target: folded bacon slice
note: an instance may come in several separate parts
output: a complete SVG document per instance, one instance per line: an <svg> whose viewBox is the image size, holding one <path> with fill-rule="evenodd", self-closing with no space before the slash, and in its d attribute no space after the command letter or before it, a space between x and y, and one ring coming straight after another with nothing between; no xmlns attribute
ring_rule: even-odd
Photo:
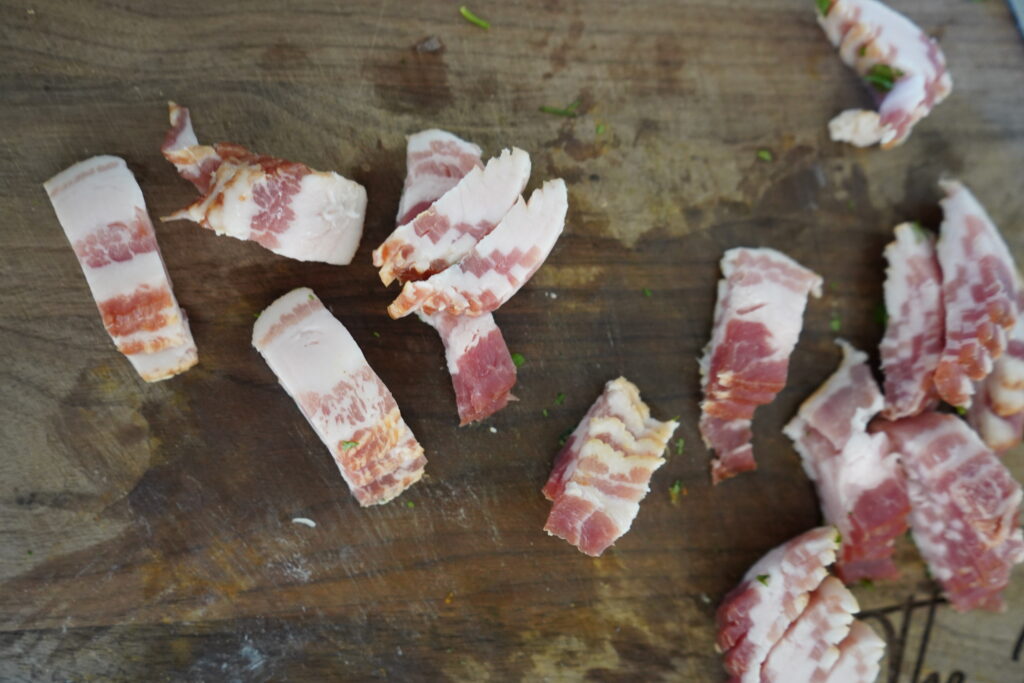
<svg viewBox="0 0 1024 683"><path fill-rule="evenodd" d="M114 156L98 156L78 163L50 179L44 185L60 223L77 256L108 333L121 353L125 354L142 379L149 382L163 380L189 369L197 363L197 351L185 316L174 296L170 279L163 262L141 190L124 161Z"/></svg>
<svg viewBox="0 0 1024 683"><path fill-rule="evenodd" d="M357 344L345 328L323 305L309 288L299 288L281 297L262 312L254 326L252 342L331 453L352 493L362 506L387 503L422 477L426 461L422 448L403 419L392 395L368 364Z"/></svg>
<svg viewBox="0 0 1024 683"><path fill-rule="evenodd" d="M955 406L969 407L974 389L972 382L982 380L992 372L994 360L1001 356L1007 344L1007 332L1016 324L1016 268L1011 254L997 229L983 208L965 186L955 181L944 181L940 183L947 196L941 202L944 213L937 253L943 277L943 296L945 308L945 347L935 373L936 389L944 401Z"/></svg>
<svg viewBox="0 0 1024 683"><path fill-rule="evenodd" d="M839 659L824 678L816 677L812 680L820 680L824 683L873 683L877 679L880 669L880 662L885 652L885 641L880 637L863 621L856 620L851 623L849 633L839 645Z"/></svg>
<svg viewBox="0 0 1024 683"><path fill-rule="evenodd" d="M756 406L768 404L785 385L789 360L801 330L808 294L820 297L822 278L776 250L736 248L727 251L720 264L724 278L719 283L712 335L700 363L704 396L700 428L705 445L718 454L711 464L714 483L756 468L751 445L751 423Z"/></svg>
<svg viewBox="0 0 1024 683"><path fill-rule="evenodd" d="M468 173L475 168L482 168L481 159L482 151L478 146L443 130L429 129L408 136L407 149L407 174L398 210L397 225L402 226L411 221L457 184Z"/></svg>
<svg viewBox="0 0 1024 683"><path fill-rule="evenodd" d="M884 287L885 304L888 318L884 337L880 345L881 364L885 377L885 417L892 420L912 416L938 404L938 397L934 384L934 374L944 347L945 316L942 298L942 276L936 256L934 236L915 223L903 223L895 228L895 240L886 247L885 256L888 262L887 275Z"/></svg>
<svg viewBox="0 0 1024 683"><path fill-rule="evenodd" d="M871 88L878 102L878 111L846 110L828 124L832 140L848 142L861 147L880 143L884 150L900 144L909 136L914 125L952 92L952 80L946 68L944 56L937 43L907 18L877 0L833 0L827 3L819 3L818 21L844 62L858 73Z"/></svg>
<svg viewBox="0 0 1024 683"><path fill-rule="evenodd" d="M1024 561L1024 537L1018 523L1019 506L1022 500L1021 488L1003 464L966 423L955 416L931 412L894 422L878 421L872 427L887 434L893 447L899 454L907 475L911 510L910 518L914 540L934 577L955 609L962 611L978 608L998 611L1004 608L1001 591L1008 584L1013 565Z"/></svg>
<svg viewBox="0 0 1024 683"><path fill-rule="evenodd" d="M161 220L189 219L214 232L256 242L274 253L302 261L316 261L339 265L350 264L361 239L367 198L362 186L335 173L314 171L303 164L254 154L240 145L225 143L208 146L197 145L188 110L169 102L171 126L161 149L165 157L175 165L182 177L192 182L203 195L199 200Z"/></svg>
<svg viewBox="0 0 1024 683"><path fill-rule="evenodd" d="M388 285L396 279L405 282L427 278L460 261L486 235L490 233L516 202L530 176L530 156L522 150L513 148L488 161L484 168L473 168L456 185L446 192L426 210L419 213L412 221L398 227L373 253L373 261L384 284Z"/></svg>
<svg viewBox="0 0 1024 683"><path fill-rule="evenodd" d="M480 315L494 311L518 291L543 263L563 230L568 206L567 190L563 179L547 180L540 189L534 191L528 203L520 198L491 232L484 237L456 264L422 281L406 282L401 293L388 308L389 315L396 319L420 310L429 315L444 311L453 315Z"/></svg>
<svg viewBox="0 0 1024 683"><path fill-rule="evenodd" d="M629 529L639 510L639 502L648 494L651 474L666 461L661 457L678 423L653 419L636 386L621 376L607 383L603 393L591 407L556 458L553 470L542 492L553 504L544 529L550 534L564 539L589 556L599 556Z"/></svg>

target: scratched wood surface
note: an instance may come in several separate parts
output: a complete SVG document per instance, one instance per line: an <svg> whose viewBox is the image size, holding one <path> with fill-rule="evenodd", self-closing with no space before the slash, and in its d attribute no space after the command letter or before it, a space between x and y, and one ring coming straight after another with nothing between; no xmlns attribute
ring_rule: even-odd
<svg viewBox="0 0 1024 683"><path fill-rule="evenodd" d="M472 8L494 24L490 32L473 27L447 2L7 2L0 2L0 439L0 674L3 680L721 680L724 676L712 647L714 605L757 557L819 520L814 493L780 427L839 360L831 329L871 350L880 338L881 250L894 223L909 219L938 224L936 178L954 173L975 189L1020 257L1024 255L1024 48L1005 5L998 1L902 0L893 3L942 40L956 84L955 92L897 151L855 150L827 140L828 117L869 97L827 44L804 0L617 2L477 2ZM125 157L157 217L190 202L194 193L159 155L169 97L191 107L200 140L226 140L344 174L366 185L370 199L363 245L350 268L298 263L185 223L157 225L162 251L199 346L200 366L169 382L145 386L114 351L40 183L77 160L105 152ZM513 143L533 154L534 181L561 175L570 185L567 232L534 280L496 315L511 349L524 355L515 403L484 425L460 429L438 338L416 320L390 321L383 312L389 297L369 264L371 249L390 232L404 173L404 135L429 126L448 128L493 152ZM253 315L286 290L312 286L355 336L428 452L428 477L393 504L365 510L356 506L327 453L249 343ZM755 420L759 470L712 490L697 432L697 355L708 337L720 252L735 245L774 245L825 276L827 295L811 304L786 391ZM685 450L659 471L632 531L602 559L590 559L541 531L548 507L539 493L561 434L575 424L607 379L622 373L638 383L657 417L681 416ZM1021 680L1024 664L1010 657L1024 618L1024 579L1018 571L1005 614L961 614L927 604L933 588L907 542L900 583L857 591L875 626L894 636L887 670L907 681L962 671L970 681ZM575 120L545 115L537 107L580 102ZM1006 457L1018 477L1024 476L1024 451ZM414 47L432 35L444 46L433 53ZM667 491L677 479L685 489L677 505ZM298 515L316 520L316 529L290 523Z"/></svg>

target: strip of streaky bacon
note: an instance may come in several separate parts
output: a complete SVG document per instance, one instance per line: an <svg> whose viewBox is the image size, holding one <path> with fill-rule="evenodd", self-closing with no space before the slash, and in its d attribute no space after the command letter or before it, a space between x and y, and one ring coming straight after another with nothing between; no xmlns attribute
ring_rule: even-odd
<svg viewBox="0 0 1024 683"><path fill-rule="evenodd" d="M885 641L863 621L855 620L851 625L848 635L839 645L839 659L823 679L817 677L813 680L820 680L824 683L872 683L877 679L881 666L880 662L885 652Z"/></svg>
<svg viewBox="0 0 1024 683"><path fill-rule="evenodd" d="M895 422L876 421L871 428L887 433L894 450L898 452L907 475L911 510L910 518L914 541L953 607L960 611L980 608L999 611L1005 608L1001 592L1008 584L1013 565L1024 561L1024 535L1019 527L1018 517L1022 496L1021 487L999 459L964 421L952 415L930 412Z"/></svg>
<svg viewBox="0 0 1024 683"><path fill-rule="evenodd" d="M298 288L281 297L262 312L254 326L252 342L331 453L352 493L362 506L387 503L422 477L426 461L422 448L402 418L394 398L367 362L357 344L346 329L308 288Z"/></svg>
<svg viewBox="0 0 1024 683"><path fill-rule="evenodd" d="M878 111L862 110L847 110L835 117L828 126L833 140L848 142L861 147L880 143L882 149L889 149L905 141L914 126L951 93L953 84L937 42L904 16L875 0L832 0L818 15L819 23L845 63L856 71L871 88L878 101Z"/></svg>
<svg viewBox="0 0 1024 683"><path fill-rule="evenodd" d="M1020 443L1024 437L1024 291L1018 284L1017 320L1010 334L1005 352L994 362L992 374L975 385L976 397L967 414L968 421L987 445L998 453L1005 452Z"/></svg>
<svg viewBox="0 0 1024 683"><path fill-rule="evenodd" d="M165 221L187 219L219 234L256 242L274 253L298 260L344 265L351 262L361 239L367 199L365 190L362 186L335 173L314 171L303 164L254 154L242 146L228 143L205 146L196 144L188 110L173 103L169 104L171 126L162 148L165 157L175 165L182 177L193 183L203 196L193 204L161 219Z"/></svg>
<svg viewBox="0 0 1024 683"><path fill-rule="evenodd" d="M892 557L895 539L906 531L909 508L905 477L884 433L867 434L867 424L883 407L883 398L873 377L865 353L840 340L844 358L836 372L802 404L797 414L783 430L793 441L806 473L815 483L825 520L840 529L842 545L837 561L837 573L847 584L861 580L895 578L899 573Z"/></svg>
<svg viewBox="0 0 1024 683"><path fill-rule="evenodd" d="M448 132L437 129L429 129L408 136L407 149L407 173L398 211L397 225L402 226L411 221L457 184L468 173L475 168L482 168L481 159L482 152L479 147Z"/></svg>
<svg viewBox="0 0 1024 683"><path fill-rule="evenodd" d="M756 468L751 445L751 423L756 406L770 403L785 384L789 360L801 330L808 294L820 297L822 278L776 250L736 248L727 251L721 262L723 278L719 283L712 335L700 363L704 396L700 428L705 445L718 453L712 464L713 480L716 484L735 475Z"/></svg>
<svg viewBox="0 0 1024 683"><path fill-rule="evenodd" d="M809 603L811 593L819 587L828 574L826 568L834 562L839 543L839 532L831 525L810 530L770 551L749 569L740 583L724 599L716 612L717 632L716 647L724 656L725 669L740 681L759 682L763 663L794 621L804 612Z"/></svg>
<svg viewBox="0 0 1024 683"><path fill-rule="evenodd" d="M589 556L599 556L629 529L639 510L640 501L647 495L652 472L665 463L662 454L679 423L671 420L663 422L652 418L635 385L622 377L607 382L603 393L591 407L556 458L553 470L542 492L553 504L544 529L547 533L564 539Z"/></svg>
<svg viewBox="0 0 1024 683"><path fill-rule="evenodd" d="M59 221L78 259L107 331L120 352L125 354L143 380L151 382L166 379L189 369L197 363L197 352L185 315L174 296L170 279L163 262L141 190L124 160L113 156L98 156L78 163L48 180L44 185Z"/></svg>
<svg viewBox="0 0 1024 683"><path fill-rule="evenodd" d="M942 277L935 251L935 237L914 223L904 223L894 228L895 240L886 247L885 254L888 264L884 289L885 303L888 319L884 337L879 347L883 372L886 404L882 415L891 420L912 416L938 404L938 397L934 384L934 374L943 350L945 333L945 316L942 298Z"/></svg>
<svg viewBox="0 0 1024 683"><path fill-rule="evenodd" d="M417 214L413 220L398 227L373 253L373 261L384 284L389 286L395 279L406 282L427 278L460 261L486 235L490 233L516 202L528 181L531 167L529 154L517 148L513 148L488 161L484 168L474 167L456 185L446 192L427 209Z"/></svg>
<svg viewBox="0 0 1024 683"><path fill-rule="evenodd" d="M518 291L543 263L554 246L564 227L568 204L567 188L562 179L546 180L542 187L533 192L528 202L520 198L489 234L482 239L456 264L422 281L406 282L401 293L388 308L389 315L396 319L420 310L429 315L441 312L457 315L477 316L494 311Z"/></svg>
<svg viewBox="0 0 1024 683"><path fill-rule="evenodd" d="M429 316L420 313L419 318L437 330L444 344L447 366L452 379L461 426L483 419L504 408L512 397L511 391L516 381L516 368L501 332L490 313L476 317L464 316L452 316L445 313L439 313Z"/></svg>
<svg viewBox="0 0 1024 683"><path fill-rule="evenodd" d="M945 346L935 373L935 385L941 398L953 406L969 407L974 389L972 381L981 381L993 371L993 362L1002 355L1007 343L1008 331L1015 326L1017 315L1017 271L1011 254L997 229L981 205L967 188L957 181L944 181L939 184L947 195L940 203L945 213L936 250L943 277L943 297L945 309Z"/></svg>

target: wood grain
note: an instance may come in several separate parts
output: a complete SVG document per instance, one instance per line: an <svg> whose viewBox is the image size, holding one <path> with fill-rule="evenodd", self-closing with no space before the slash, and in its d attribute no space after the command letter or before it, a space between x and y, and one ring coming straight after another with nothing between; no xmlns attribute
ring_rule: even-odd
<svg viewBox="0 0 1024 683"><path fill-rule="evenodd" d="M486 32L463 21L449 2L0 2L0 349L4 358L0 402L0 678L9 680L717 680L725 678L711 644L713 607L757 556L819 521L814 493L780 427L839 360L829 321L838 316L843 337L873 351L882 332L872 313L881 300L882 247L902 219L938 224L936 178L954 173L976 190L1018 255L1024 253L1024 49L1004 3L921 0L893 2L941 40L957 86L953 95L896 151L856 150L827 140L827 118L869 98L817 29L811 3L798 0L615 2L476 2L471 8L493 24ZM199 345L200 366L169 383L143 385L107 340L75 259L42 192L41 182L82 157L109 152L127 159L156 217L191 202L192 190L159 155L169 97L190 107L201 140L226 140L344 174L366 185L370 199L364 243L350 268L297 263L182 222L156 226L164 256ZM404 172L404 134L440 126L480 143L489 154L514 143L533 154L534 180L561 175L570 184L570 224L547 264L497 315L511 349L524 355L515 403L484 425L460 430L437 336L414 320L391 321L368 254L391 230ZM353 333L428 452L428 477L393 505L362 511L350 496L325 450L249 344L253 315L283 292L310 285ZM697 357L707 338L721 251L735 245L774 245L825 276L828 295L811 304L786 391L755 420L759 470L712 490L697 432ZM602 559L592 560L541 531L548 507L539 494L561 433L574 426L606 380L622 373L638 384L658 417L681 416L687 448L659 471L632 531ZM1010 657L1024 611L1024 582L1017 573L1005 615L958 614L939 606L920 673L965 671L971 680L1018 680L1024 667ZM932 595L912 548L904 547L902 582L857 592L867 610ZM900 669L912 680L927 607L915 609ZM540 114L539 105L564 106L576 99L583 115L573 120ZM429 35L443 41L439 54L414 50ZM666 490L677 479L688 493L674 506ZM1006 457L1019 479L1024 473L1021 450ZM289 522L295 515L316 519L315 530Z"/></svg>

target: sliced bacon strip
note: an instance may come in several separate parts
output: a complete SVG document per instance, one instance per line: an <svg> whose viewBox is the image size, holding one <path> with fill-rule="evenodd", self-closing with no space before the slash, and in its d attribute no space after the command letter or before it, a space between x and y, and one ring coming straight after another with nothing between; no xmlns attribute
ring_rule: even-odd
<svg viewBox="0 0 1024 683"><path fill-rule="evenodd" d="M946 68L944 56L937 43L907 18L877 0L832 0L824 14L819 12L818 21L845 64L851 67L871 86L878 102L878 111L846 110L828 124L832 140L848 142L861 147L880 143L883 149L889 149L904 142L915 125L952 92L952 80Z"/></svg>
<svg viewBox="0 0 1024 683"><path fill-rule="evenodd" d="M719 283L712 335L700 363L704 393L700 429L705 445L718 453L711 465L714 483L756 468L751 445L751 423L756 406L768 404L785 385L789 360L801 330L808 294L820 297L822 278L776 250L737 248L726 252L721 262L723 278Z"/></svg>
<svg viewBox="0 0 1024 683"><path fill-rule="evenodd" d="M589 556L599 556L629 529L639 510L639 502L648 494L651 474L666 461L661 456L679 423L653 419L636 386L621 376L607 383L603 393L591 407L556 458L552 473L542 492L553 504L544 529L550 534L564 539Z"/></svg>
<svg viewBox="0 0 1024 683"><path fill-rule="evenodd" d="M427 278L460 261L486 235L490 233L516 202L530 176L530 156L522 150L513 148L490 160L483 169L473 168L454 186L410 222L400 226L373 252L373 261L384 284L388 285L396 279L405 282Z"/></svg>
<svg viewBox="0 0 1024 683"><path fill-rule="evenodd" d="M759 681L762 666L771 651L809 604L810 594L819 587L828 574L826 567L834 562L839 542L838 533L834 527L826 526L813 529L773 549L752 566L743 579L724 599L717 612L717 649L724 654L724 665L728 672L742 681Z"/></svg>
<svg viewBox="0 0 1024 683"><path fill-rule="evenodd" d="M281 297L263 311L254 326L252 342L331 453L352 493L362 506L387 503L422 477L426 461L422 448L403 419L392 395L370 367L358 346L347 330L323 305L309 288L299 288Z"/></svg>
<svg viewBox="0 0 1024 683"><path fill-rule="evenodd" d="M481 159L482 151L478 146L443 130L428 129L409 136L407 146L407 173L398 211L397 225L401 226L410 222L452 188L468 173L475 168L482 168Z"/></svg>
<svg viewBox="0 0 1024 683"><path fill-rule="evenodd" d="M540 189L534 191L528 203L520 198L489 234L478 242L458 263L422 281L406 282L400 295L388 308L389 315L396 319L420 310L429 315L444 311L453 315L480 315L494 311L518 291L543 263L563 230L568 206L567 190L563 179L547 180Z"/></svg>
<svg viewBox="0 0 1024 683"><path fill-rule="evenodd" d="M848 635L839 645L839 657L837 662L824 678L816 677L812 680L821 680L825 683L873 683L877 679L880 669L880 663L885 651L885 641L880 637L863 621L855 620L851 625Z"/></svg>
<svg viewBox="0 0 1024 683"><path fill-rule="evenodd" d="M997 229L983 208L967 188L957 181L944 181L940 183L947 196L941 202L944 213L937 253L943 276L943 296L945 308L945 346L935 376L936 389L944 401L955 406L969 407L974 389L972 382L984 379L993 370L993 362L1002 355L1007 343L1007 332L1016 324L1016 269L1012 256Z"/></svg>
<svg viewBox="0 0 1024 683"><path fill-rule="evenodd" d="M151 382L166 379L189 369L197 363L197 352L185 315L174 296L170 279L163 262L141 190L124 161L115 156L98 156L78 163L50 179L44 185L59 221L77 256L107 331L120 352L126 355L143 380Z"/></svg>
<svg viewBox="0 0 1024 683"><path fill-rule="evenodd" d="M844 358L840 367L800 408L797 415L783 430L793 440L807 474L815 483L825 520L838 528L842 536L842 545L837 561L837 572L844 582L895 578L900 573L892 559L895 539L907 530L909 506L904 475L885 434L867 434L868 421L882 409L883 398L871 373L866 354L840 340Z"/></svg>
<svg viewBox="0 0 1024 683"><path fill-rule="evenodd" d="M187 109L171 103L170 108L171 128L162 147L165 157L175 165L182 177L194 183L203 196L191 205L162 219L166 221L184 219L193 220L205 228L243 240L252 240L276 254L303 261L316 261L339 265L350 264L361 238L366 206L366 192L362 186L335 173L314 171L303 164L254 154L240 145L221 143L212 146L197 145Z"/></svg>
<svg viewBox="0 0 1024 683"><path fill-rule="evenodd" d="M884 287L886 309L888 316L885 335L880 345L881 364L885 377L886 404L882 414L889 420L912 416L938 404L938 397L934 384L934 374L944 347L945 315L942 299L942 276L936 256L934 236L913 223L904 223L895 228L895 240L886 247L885 256L888 262L887 275Z"/></svg>
<svg viewBox="0 0 1024 683"><path fill-rule="evenodd" d="M1001 591L1008 584L1013 565L1024 561L1024 537L1017 521L1023 492L1004 465L965 422L952 415L930 412L895 422L877 421L872 427L887 434L906 471L911 508L910 518L914 540L931 571L955 609L962 611L979 608L997 611L1004 608Z"/></svg>

